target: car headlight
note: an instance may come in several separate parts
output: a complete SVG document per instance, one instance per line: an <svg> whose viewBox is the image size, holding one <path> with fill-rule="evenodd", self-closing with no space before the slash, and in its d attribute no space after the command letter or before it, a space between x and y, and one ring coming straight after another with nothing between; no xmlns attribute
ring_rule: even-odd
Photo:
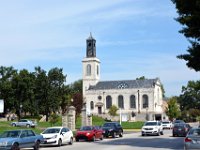
<svg viewBox="0 0 200 150"><path fill-rule="evenodd" d="M6 141L2 142L1 141L0 146L7 146L8 142Z"/></svg>
<svg viewBox="0 0 200 150"><path fill-rule="evenodd" d="M51 138L53 139L57 138L57 135L55 135Z"/></svg>
<svg viewBox="0 0 200 150"><path fill-rule="evenodd" d="M86 136L90 135L90 132L88 132L87 131Z"/></svg>

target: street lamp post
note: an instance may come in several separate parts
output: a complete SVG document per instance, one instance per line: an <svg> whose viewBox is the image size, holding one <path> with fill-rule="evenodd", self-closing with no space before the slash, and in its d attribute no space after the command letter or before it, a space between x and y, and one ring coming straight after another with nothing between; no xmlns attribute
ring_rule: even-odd
<svg viewBox="0 0 200 150"><path fill-rule="evenodd" d="M21 104L20 104L19 117L19 121L21 119L22 109L23 105Z"/></svg>
<svg viewBox="0 0 200 150"><path fill-rule="evenodd" d="M137 91L138 93L138 113L140 113L140 97L139 90Z"/></svg>
<svg viewBox="0 0 200 150"><path fill-rule="evenodd" d="M148 107L146 107L146 121L150 120L149 119L148 114Z"/></svg>

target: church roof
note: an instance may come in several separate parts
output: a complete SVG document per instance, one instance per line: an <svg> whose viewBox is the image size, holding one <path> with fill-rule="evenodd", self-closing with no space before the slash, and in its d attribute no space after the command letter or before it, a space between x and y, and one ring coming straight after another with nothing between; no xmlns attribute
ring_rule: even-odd
<svg viewBox="0 0 200 150"><path fill-rule="evenodd" d="M155 79L151 79L135 80L127 80L111 81L102 81L98 82L95 86L91 86L90 85L89 90L97 90L114 89L126 89L143 88L150 88L155 87L155 85L159 79L157 78Z"/></svg>

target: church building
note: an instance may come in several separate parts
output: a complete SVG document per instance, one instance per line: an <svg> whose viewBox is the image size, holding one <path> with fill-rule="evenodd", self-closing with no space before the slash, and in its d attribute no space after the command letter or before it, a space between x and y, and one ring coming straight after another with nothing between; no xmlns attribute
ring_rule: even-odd
<svg viewBox="0 0 200 150"><path fill-rule="evenodd" d="M86 57L82 60L83 70L83 97L86 104L87 115L97 115L101 116L105 118L111 117L108 114L110 107L113 105L117 106L118 110L117 112L122 119L122 121L136 121L155 120L159 120L163 119L165 114L163 107L163 99L161 85L159 78L151 79L124 80L110 81L100 81L100 61L96 55L96 41L90 33L89 37L86 41Z"/></svg>

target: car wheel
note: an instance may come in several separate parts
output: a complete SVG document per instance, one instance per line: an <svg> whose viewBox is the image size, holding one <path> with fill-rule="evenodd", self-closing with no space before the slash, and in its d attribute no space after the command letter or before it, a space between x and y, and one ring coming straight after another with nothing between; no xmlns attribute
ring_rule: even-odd
<svg viewBox="0 0 200 150"><path fill-rule="evenodd" d="M164 135L164 132L162 131L159 133L162 135Z"/></svg>
<svg viewBox="0 0 200 150"><path fill-rule="evenodd" d="M115 138L116 138L116 132L113 132L112 137Z"/></svg>
<svg viewBox="0 0 200 150"><path fill-rule="evenodd" d="M14 123L11 125L14 127L16 127L16 124Z"/></svg>
<svg viewBox="0 0 200 150"><path fill-rule="evenodd" d="M143 136L145 136L145 134L140 134Z"/></svg>
<svg viewBox="0 0 200 150"><path fill-rule="evenodd" d="M101 134L100 140L103 140L104 136L102 135Z"/></svg>
<svg viewBox="0 0 200 150"><path fill-rule="evenodd" d="M73 143L73 137L71 137L70 140L69 144L72 145Z"/></svg>
<svg viewBox="0 0 200 150"><path fill-rule="evenodd" d="M60 138L58 141L58 145L59 147L62 146L62 140Z"/></svg>
<svg viewBox="0 0 200 150"><path fill-rule="evenodd" d="M120 130L119 137L123 137L123 132L121 131Z"/></svg>
<svg viewBox="0 0 200 150"><path fill-rule="evenodd" d="M37 141L34 146L34 150L39 150L40 146L40 142L38 141Z"/></svg>
<svg viewBox="0 0 200 150"><path fill-rule="evenodd" d="M30 125L28 124L25 126L28 128L30 128Z"/></svg>
<svg viewBox="0 0 200 150"><path fill-rule="evenodd" d="M160 136L160 131L158 131L157 136Z"/></svg>
<svg viewBox="0 0 200 150"><path fill-rule="evenodd" d="M16 143L14 143L11 148L11 150L20 150L19 145Z"/></svg>
<svg viewBox="0 0 200 150"><path fill-rule="evenodd" d="M94 134L92 140L92 141L96 141L96 138Z"/></svg>

